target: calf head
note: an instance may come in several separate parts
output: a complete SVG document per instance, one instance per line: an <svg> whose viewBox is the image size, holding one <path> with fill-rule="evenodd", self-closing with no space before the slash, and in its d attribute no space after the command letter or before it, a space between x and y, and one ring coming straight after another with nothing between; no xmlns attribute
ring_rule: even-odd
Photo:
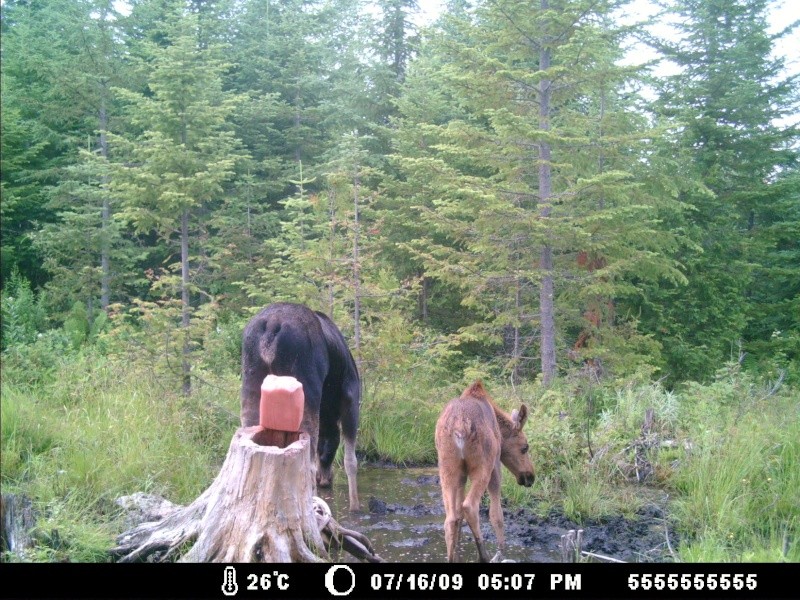
<svg viewBox="0 0 800 600"><path fill-rule="evenodd" d="M528 414L527 406L523 404L519 408L512 411L510 420L504 423L500 421L501 437L501 462L516 478L518 484L527 487L532 486L535 478L533 465L529 453L529 445L523 430Z"/></svg>

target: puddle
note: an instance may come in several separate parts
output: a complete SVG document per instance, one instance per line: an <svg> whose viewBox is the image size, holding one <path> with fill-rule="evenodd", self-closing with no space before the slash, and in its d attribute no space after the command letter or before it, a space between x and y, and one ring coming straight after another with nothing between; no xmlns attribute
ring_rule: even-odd
<svg viewBox="0 0 800 600"><path fill-rule="evenodd" d="M332 509L335 518L344 526L361 532L369 538L378 554L389 562L442 562L446 560L446 548L443 529L444 511L436 468L402 468L361 465L358 474L359 494L364 512L351 514L348 510L346 478L341 468L335 469L334 488L319 490ZM506 540L505 558L520 562L560 562L560 537L570 529L584 529L583 550L630 562L660 562L672 560L667 551L663 510L658 506L648 505L633 520L618 516L580 526L561 515L555 514L543 519L527 509L504 509ZM470 529L464 524L460 542L460 557L463 562L477 562L477 553ZM496 540L488 518L488 509L484 505L481 509L481 528L491 556L496 550ZM343 553L333 560L355 561L349 554ZM670 530L673 549L678 542Z"/></svg>
<svg viewBox="0 0 800 600"><path fill-rule="evenodd" d="M393 468L361 466L358 473L359 494L365 512L352 514L348 510L346 477L337 471L333 490L320 490L322 496L330 505L335 517L343 526L358 530L368 537L381 557L390 562L441 562L447 560L443 526L445 516L436 468ZM527 546L514 537L507 535L506 558L522 562L549 560L558 560L558 551L543 558L534 546ZM469 528L465 525L461 536L460 553L463 561L477 561L477 552ZM495 548L495 538L484 507L481 516L481 526L491 554ZM353 558L344 553L337 558L346 561ZM510 525L506 515L506 529Z"/></svg>

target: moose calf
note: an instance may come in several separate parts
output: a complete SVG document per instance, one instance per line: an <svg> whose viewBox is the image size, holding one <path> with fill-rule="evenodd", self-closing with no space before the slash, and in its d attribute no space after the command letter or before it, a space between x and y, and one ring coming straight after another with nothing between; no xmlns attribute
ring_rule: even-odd
<svg viewBox="0 0 800 600"><path fill-rule="evenodd" d="M435 434L440 480L446 515L445 534L448 562L456 562L462 519L466 518L475 540L481 562L489 562L479 523L479 505L484 492L488 489L490 496L490 520L498 541L498 551L493 561L500 560L505 547L503 515L500 501L501 463L513 473L520 485L530 487L534 481L534 469L528 452L529 446L523 430L529 409L523 404L510 415L497 407L480 382L476 381L459 396L448 403L437 421ZM472 483L465 499L465 486L468 477Z"/></svg>

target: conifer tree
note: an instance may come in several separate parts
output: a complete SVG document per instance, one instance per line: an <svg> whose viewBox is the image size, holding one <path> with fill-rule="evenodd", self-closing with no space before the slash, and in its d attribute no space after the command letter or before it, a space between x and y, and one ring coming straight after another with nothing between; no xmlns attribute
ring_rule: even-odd
<svg viewBox="0 0 800 600"><path fill-rule="evenodd" d="M106 311L112 298L112 285L117 298L121 298L123 289L130 281L131 245L122 234L120 224L114 221L108 171L110 124L117 112L110 88L127 80L122 44L124 34L118 22L120 16L108 0L90 0L71 4L68 9L60 13L65 25L57 44L64 46L64 63L56 66L62 78L70 78L72 86L66 96L81 113L86 135L83 148L73 148L75 162L63 171L60 181L51 191L49 208L59 215L58 222L44 226L36 239L47 256L46 263L53 277L48 287L70 307L75 300L86 303L90 321L94 318L96 299L101 310Z"/></svg>
<svg viewBox="0 0 800 600"><path fill-rule="evenodd" d="M2 197L0 204L0 287L5 288L6 283L14 272L23 273L26 279L38 286L45 283L47 275L41 265L43 260L32 243L31 236L36 223L47 222L46 204L48 199L39 182L54 162L53 151L58 147L57 136L42 124L26 116L20 106L21 100L15 97L21 86L4 72L2 76L3 80L0 119L2 135L0 139L0 193Z"/></svg>
<svg viewBox="0 0 800 600"><path fill-rule="evenodd" d="M196 269L206 266L207 214L222 200L225 186L233 177L237 160L244 156L227 120L237 103L237 97L222 90L222 75L227 66L219 57L219 47L198 42L198 15L179 12L165 29L167 34L160 44L148 43L149 51L145 64L148 74L146 94L119 88L118 95L128 103L127 118L141 133L134 138L114 138L120 152L120 161L114 164L113 187L122 199L122 216L140 232L154 232L175 251L172 243L177 245L178 263L168 262L166 275L156 280L168 297L173 289L180 293L181 367L184 394L191 391L190 356L192 345L190 327L193 293L203 292L192 273L192 260Z"/></svg>
<svg viewBox="0 0 800 600"><path fill-rule="evenodd" d="M800 174L796 168L777 177L765 192L767 196L761 204L756 218L759 223L755 235L757 242L753 249L754 263L753 282L748 299L749 318L745 334L746 350L753 353L754 362L764 368L764 372L777 379L782 376L789 382L796 384L800 379Z"/></svg>
<svg viewBox="0 0 800 600"><path fill-rule="evenodd" d="M691 175L702 184L684 192L680 198L694 209L671 227L685 231L695 246L682 258L688 279L687 286L667 287L651 296L657 312L644 311L643 321L663 343L670 370L675 377L707 378L726 360L738 354L737 345L743 338L748 319L759 321L762 316L749 310L749 299L755 291L753 266L759 263L760 234L775 215L772 210L774 178L779 171L795 165L797 128L779 126L776 121L797 107L796 79L783 75L783 60L771 54L775 38L768 33L767 12L771 0L675 0L668 5L679 34L675 40L661 40L655 44L668 59L681 67L681 72L664 80L658 106L661 117L671 119L680 129L676 148L688 155Z"/></svg>
<svg viewBox="0 0 800 600"><path fill-rule="evenodd" d="M70 173L59 171L63 167L79 162L79 150L88 146L106 156L108 149L106 135L110 113L110 87L123 76L118 51L120 36L114 4L107 0L83 0L72 2L53 0L46 3L6 3L3 8L2 64L3 72L3 107L10 112L4 119L4 136L8 133L15 139L9 118L18 120L18 124L41 137L27 141L28 149L19 153L7 145L4 156L16 155L3 168L3 184L14 197L24 194L28 223L55 224L49 228L52 233L39 249L40 262L56 270L70 267L80 271L97 268L99 276L77 296L60 287L63 282L54 281L55 292L52 296L91 302L92 297L98 297L103 307L107 306L110 294L110 216L109 197L99 195L93 208L84 200L72 198L79 206L78 211L96 211L98 235L93 237L99 243L76 254L70 252L68 264L54 262L46 246L51 241L73 243L82 235L60 221L58 216L62 208L57 198L48 205L48 188L70 179ZM10 226L15 216L8 205L4 221ZM29 240L17 238L19 244L30 252ZM33 281L41 282L43 278L38 274ZM7 230L13 240L13 228ZM39 160L25 164L34 157Z"/></svg>
<svg viewBox="0 0 800 600"><path fill-rule="evenodd" d="M417 143L404 145L404 175L425 181L432 198L419 205L426 223L434 233L411 244L432 275L462 289L462 303L482 316L478 321L461 329L459 342L479 342L499 348L511 373L531 372L532 350L538 346L541 372L546 384L556 376L556 345L563 353L572 335L569 322L580 324L573 313L599 309L631 288L630 279L681 278L669 257L660 253L669 243L668 236L654 235L655 221L648 214L653 202L631 178L641 151L639 140L648 136L642 122L628 116L622 87L628 74L613 67L619 40L606 19L612 3L555 2L532 8L518 3L492 2L480 7L473 21L453 25L439 47L444 56L440 81L445 92L414 96L429 107L402 102L404 118L401 137ZM611 330L621 321L611 310L602 319ZM581 254L595 263L592 269L580 268ZM454 104L460 109L436 109ZM599 347L591 350L599 356L604 353Z"/></svg>

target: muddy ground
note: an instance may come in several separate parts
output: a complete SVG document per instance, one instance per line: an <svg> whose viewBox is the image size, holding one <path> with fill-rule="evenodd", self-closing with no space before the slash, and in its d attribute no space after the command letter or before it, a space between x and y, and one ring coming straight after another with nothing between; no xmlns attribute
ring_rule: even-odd
<svg viewBox="0 0 800 600"><path fill-rule="evenodd" d="M322 495L330 503L336 518L345 526L361 531L370 539L381 557L391 562L420 562L443 561L446 555L443 529L444 513L436 468L394 468L367 466L359 469L359 492L366 511L352 515L347 511L346 482L343 473L335 482L333 491ZM662 494L631 518L615 516L579 524L558 513L552 513L544 519L528 509L504 507L507 546L505 557L518 562L561 562L561 536L572 529L584 531L582 549L592 553L627 562L667 562L673 559L667 543L667 529L672 550L677 547L676 533L666 517L666 497ZM466 525L462 532L460 548L461 560L470 562L478 559L471 533ZM484 506L481 511L481 526L490 554L494 554L496 540L488 519L488 508ZM338 560L348 560L350 555L343 555Z"/></svg>

